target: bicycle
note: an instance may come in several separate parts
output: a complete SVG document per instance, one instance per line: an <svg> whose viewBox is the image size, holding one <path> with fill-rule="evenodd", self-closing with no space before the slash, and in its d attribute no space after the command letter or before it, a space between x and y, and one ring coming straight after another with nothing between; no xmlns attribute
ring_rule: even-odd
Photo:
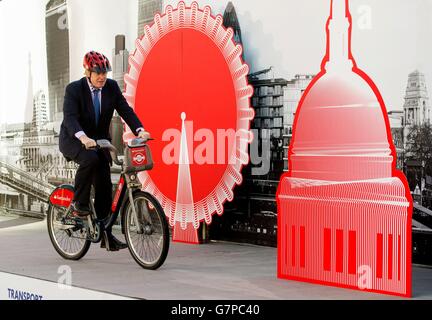
<svg viewBox="0 0 432 320"><path fill-rule="evenodd" d="M112 202L111 213L107 219L101 220L97 219L93 201L90 201L91 214L85 218L80 218L73 215L73 211L70 206L74 195L74 187L70 185L62 185L55 189L50 196L47 216L48 232L52 243L55 249L64 259L73 260L78 260L85 256L90 247L91 243L98 243L102 240L103 232L106 228L112 227L120 214L122 232L125 236L129 251L136 262L143 268L153 270L158 269L164 262L167 256L169 248L169 228L164 211L157 199L149 193L141 191L142 186L137 176L137 172L153 169L153 162L150 149L143 139L135 138L125 145L125 161L118 159L118 150L107 140L98 140L96 149L108 149L115 164L121 166L121 173L117 188Z"/></svg>

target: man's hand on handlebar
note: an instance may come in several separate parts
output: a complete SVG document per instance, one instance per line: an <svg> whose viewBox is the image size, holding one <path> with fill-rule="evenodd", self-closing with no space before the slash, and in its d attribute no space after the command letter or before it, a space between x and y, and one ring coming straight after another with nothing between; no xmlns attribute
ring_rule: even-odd
<svg viewBox="0 0 432 320"><path fill-rule="evenodd" d="M144 130L141 130L138 134L138 138L140 138L146 141L148 141L151 137L150 133Z"/></svg>
<svg viewBox="0 0 432 320"><path fill-rule="evenodd" d="M84 145L87 150L94 148L97 146L96 141L90 138L85 135L83 135L80 139L81 143Z"/></svg>

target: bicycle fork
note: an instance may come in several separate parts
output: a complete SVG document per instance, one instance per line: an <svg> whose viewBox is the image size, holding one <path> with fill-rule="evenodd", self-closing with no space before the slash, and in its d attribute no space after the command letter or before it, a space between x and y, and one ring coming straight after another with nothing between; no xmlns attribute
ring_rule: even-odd
<svg viewBox="0 0 432 320"><path fill-rule="evenodd" d="M129 203L130 201L133 217L137 225L137 229L138 229L137 233L139 234L143 234L145 230L144 229L144 222L146 222L147 224L151 224L151 219L150 215L148 211L148 205L146 202L141 208L141 210L139 210L141 214L139 215L136 208L133 196L133 192L131 188L128 189ZM144 218L144 221L143 221L139 218Z"/></svg>
<svg viewBox="0 0 432 320"><path fill-rule="evenodd" d="M95 215L94 220L95 222L96 220L95 208L93 202L94 201L90 201L91 211L92 209L92 214L87 216L87 220L91 234L95 234L95 228L93 226L93 220L92 216Z"/></svg>

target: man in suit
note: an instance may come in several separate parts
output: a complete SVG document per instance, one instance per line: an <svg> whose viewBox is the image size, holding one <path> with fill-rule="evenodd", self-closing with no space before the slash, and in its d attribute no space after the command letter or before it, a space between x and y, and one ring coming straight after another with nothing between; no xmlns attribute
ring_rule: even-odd
<svg viewBox="0 0 432 320"><path fill-rule="evenodd" d="M136 135L146 140L150 138L149 133L145 131L142 124L133 110L126 101L116 81L107 78L107 72L111 71L111 66L108 59L101 53L91 51L85 55L83 64L85 71L85 76L80 80L70 83L66 88L64 103L64 119L61 126L59 141L59 149L68 160L72 160L79 165L75 178L75 193L72 208L76 216L85 217L90 214L89 206L91 186L95 187L95 208L98 219L105 219L109 216L112 200L112 186L110 170L111 156L107 150L93 150L98 139L111 139L109 135L109 129L114 110L118 113ZM126 244L113 237L111 230L106 230L101 246L113 251L126 248Z"/></svg>

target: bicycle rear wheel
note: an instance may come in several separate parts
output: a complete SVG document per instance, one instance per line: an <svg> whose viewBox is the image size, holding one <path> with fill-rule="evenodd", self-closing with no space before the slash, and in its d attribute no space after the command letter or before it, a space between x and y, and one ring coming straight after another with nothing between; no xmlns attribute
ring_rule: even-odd
<svg viewBox="0 0 432 320"><path fill-rule="evenodd" d="M167 256L169 248L169 230L167 221L163 210L156 198L145 192L139 191L134 193L133 198L139 222L135 220L131 204L129 201L125 205L123 217L123 224L125 232L125 236L131 255L140 266L146 269L154 270L159 268L164 262ZM138 227L141 226L142 230Z"/></svg>
<svg viewBox="0 0 432 320"><path fill-rule="evenodd" d="M68 219L67 214L68 209L67 208L50 204L47 216L47 223L50 239L55 249L64 259L73 260L78 260L85 256L90 247L91 243L87 239L87 232L85 227L74 226L72 220Z"/></svg>

